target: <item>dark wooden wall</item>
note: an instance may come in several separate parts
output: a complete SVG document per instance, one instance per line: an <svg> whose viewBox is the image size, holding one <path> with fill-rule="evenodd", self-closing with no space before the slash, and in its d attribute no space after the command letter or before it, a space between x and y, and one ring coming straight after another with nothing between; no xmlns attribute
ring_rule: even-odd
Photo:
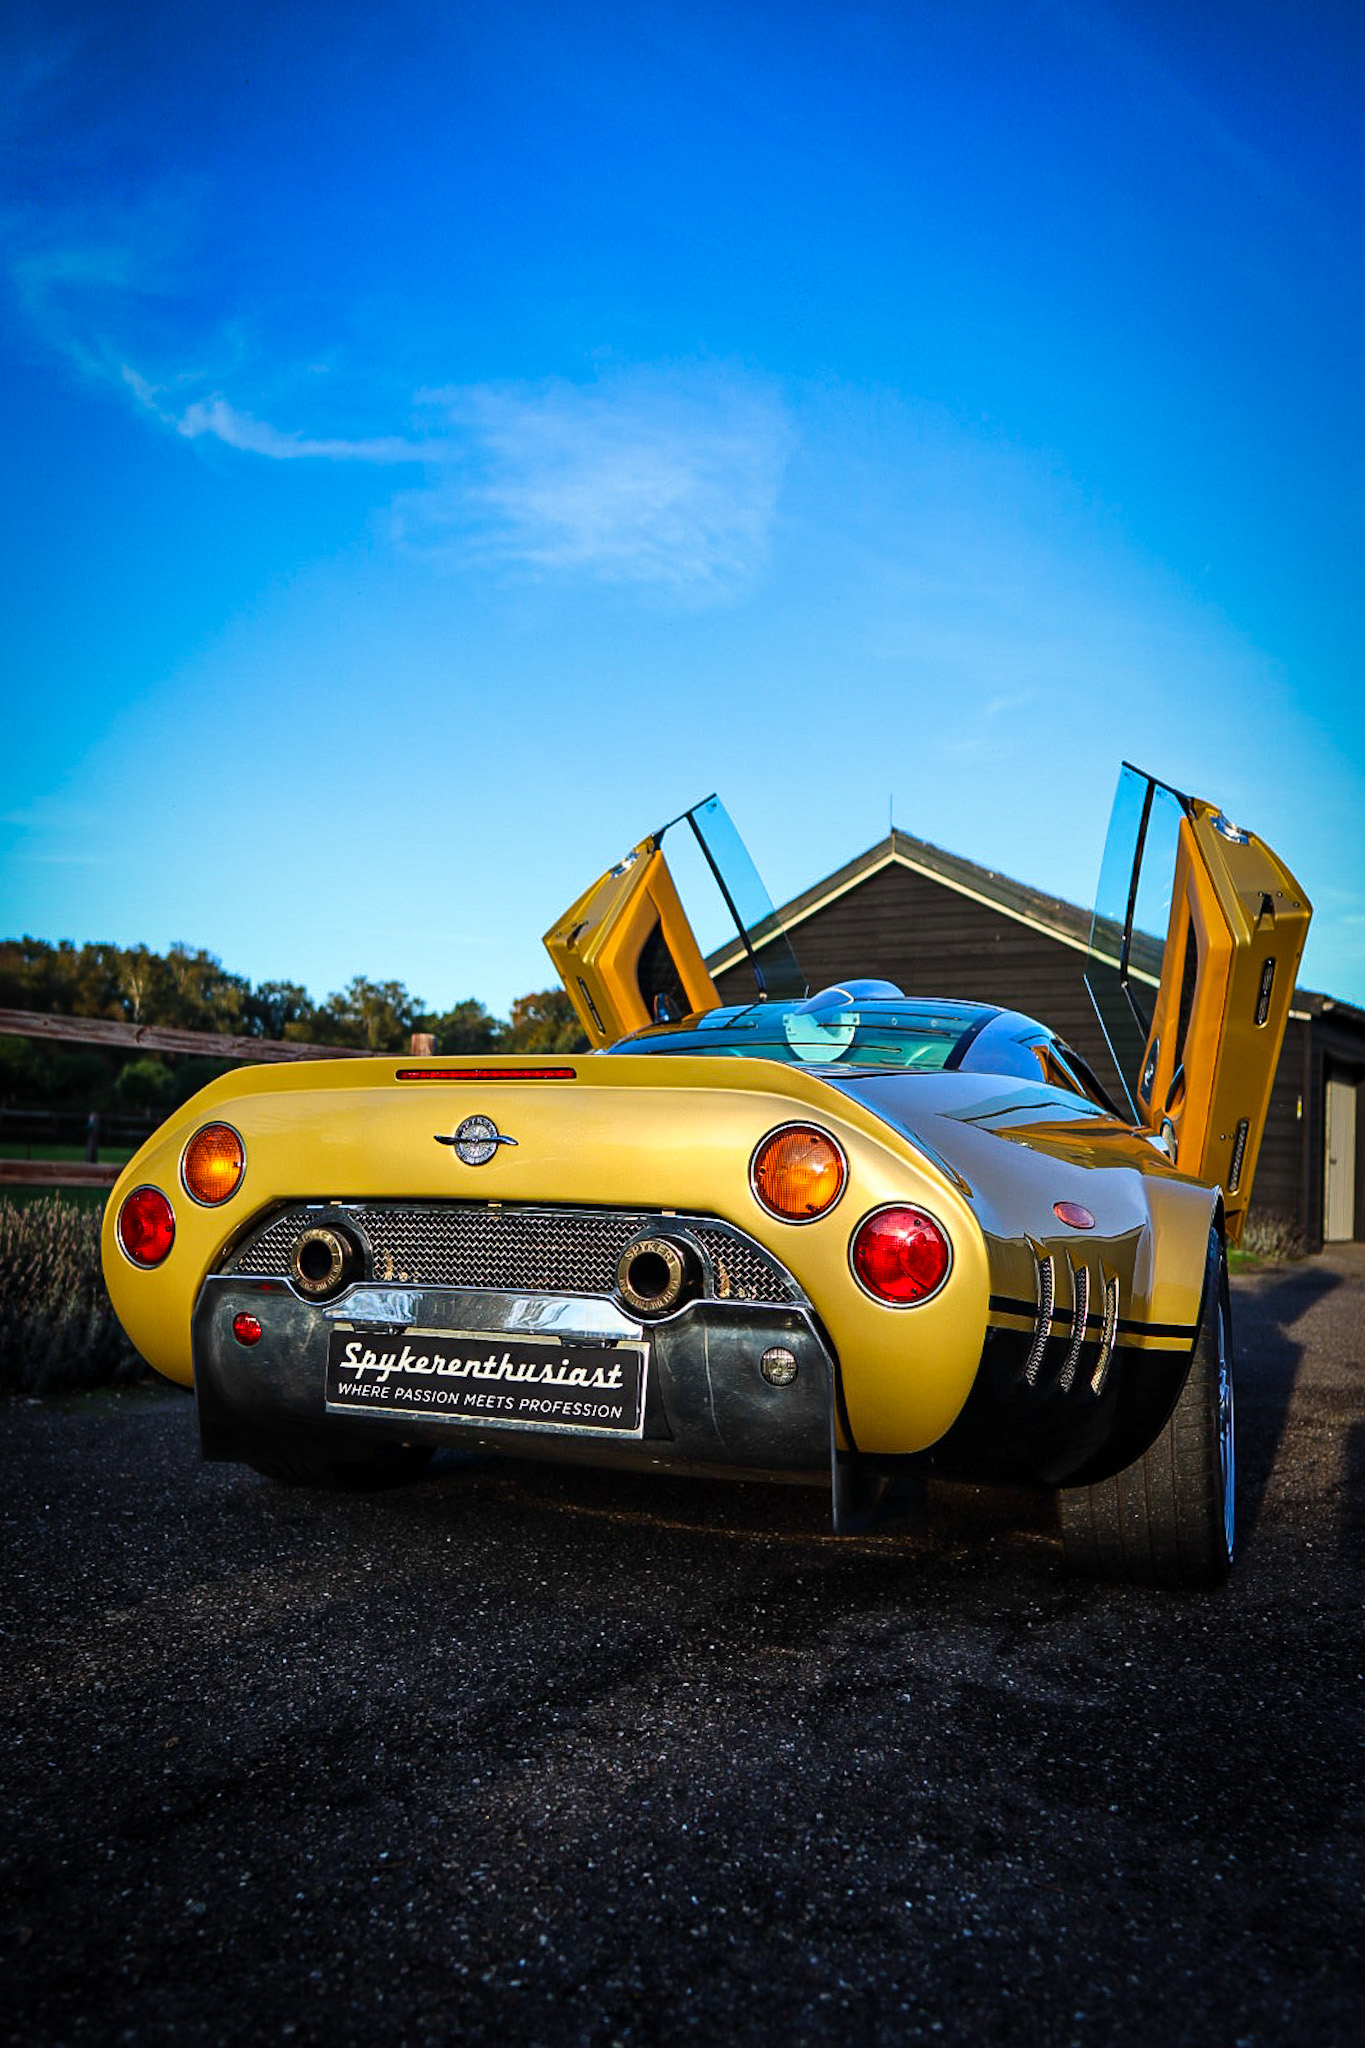
<svg viewBox="0 0 1365 2048"><path fill-rule="evenodd" d="M914 996L967 998L1016 1009L1046 1024L1090 1061L1101 1078L1113 1087L1113 1067L1083 982L1084 955L1080 950L897 862L876 871L792 929L791 938L812 992L851 977L884 977ZM1277 1213L1297 1222L1311 1244L1321 1239L1321 1188L1313 1205L1313 1171L1321 1181L1321 1145L1311 1140L1323 1116L1322 1056L1315 1047L1313 1023L1290 1021L1275 1083L1255 1183L1255 1211ZM717 977L726 1001L744 1001L753 991L752 977L743 965Z"/></svg>
<svg viewBox="0 0 1365 2048"><path fill-rule="evenodd" d="M1287 1025L1271 1098L1254 1184L1253 1210L1295 1220L1307 1240L1321 1230L1320 1198L1316 1222L1306 1198L1312 1183L1306 1178L1313 1129L1312 1022L1292 1018ZM1316 1097L1321 1105L1320 1081Z"/></svg>

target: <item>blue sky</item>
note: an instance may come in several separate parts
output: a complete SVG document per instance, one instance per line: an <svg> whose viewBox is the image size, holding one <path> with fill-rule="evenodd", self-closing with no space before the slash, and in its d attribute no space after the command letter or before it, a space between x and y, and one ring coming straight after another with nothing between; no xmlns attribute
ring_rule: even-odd
<svg viewBox="0 0 1365 2048"><path fill-rule="evenodd" d="M546 5L68 8L10 2L0 33L0 588L5 749L0 804L0 928L44 937L204 945L252 979L293 977L321 996L358 973L399 978L435 1008L474 994L496 1009L553 978L538 937L584 882L647 830L717 787L780 902L898 826L1075 901L1090 902L1121 757L1221 803L1276 844L1317 905L1303 980L1365 1004L1365 713L1361 712L1365 10L1278 5Z"/></svg>

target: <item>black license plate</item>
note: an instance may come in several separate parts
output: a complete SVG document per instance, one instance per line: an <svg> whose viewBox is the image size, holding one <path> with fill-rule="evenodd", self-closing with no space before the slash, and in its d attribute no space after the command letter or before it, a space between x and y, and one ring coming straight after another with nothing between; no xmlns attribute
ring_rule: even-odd
<svg viewBox="0 0 1365 2048"><path fill-rule="evenodd" d="M390 1330L341 1326L330 1333L326 1385L327 1407L352 1412L397 1412L488 1426L642 1437L644 1424L645 1348L637 1344L565 1342L550 1338L410 1329Z"/></svg>

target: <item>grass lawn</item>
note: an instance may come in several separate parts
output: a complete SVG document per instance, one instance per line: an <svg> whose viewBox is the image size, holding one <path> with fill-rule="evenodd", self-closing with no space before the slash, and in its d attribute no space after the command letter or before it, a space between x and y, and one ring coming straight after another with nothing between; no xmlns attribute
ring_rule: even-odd
<svg viewBox="0 0 1365 2048"><path fill-rule="evenodd" d="M22 1144L10 1140L0 1147L0 1157L11 1159L76 1161L85 1160L84 1145L67 1145L36 1143ZM98 1155L101 1163L123 1165L132 1157L134 1148L101 1144Z"/></svg>

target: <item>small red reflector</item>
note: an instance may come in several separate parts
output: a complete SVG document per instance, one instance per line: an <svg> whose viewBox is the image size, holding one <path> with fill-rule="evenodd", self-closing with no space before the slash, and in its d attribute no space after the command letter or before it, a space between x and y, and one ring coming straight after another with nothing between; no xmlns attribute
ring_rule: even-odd
<svg viewBox="0 0 1365 2048"><path fill-rule="evenodd" d="M174 1213L167 1197L157 1187L146 1186L136 1189L125 1198L117 1217L116 1232L120 1245L130 1260L138 1266L149 1268L160 1264L171 1250L175 1235Z"/></svg>
<svg viewBox="0 0 1365 2048"><path fill-rule="evenodd" d="M1054 1204L1054 1214L1059 1221L1073 1228L1087 1230L1095 1227L1096 1219L1090 1211L1079 1204L1067 1201L1061 1201Z"/></svg>
<svg viewBox="0 0 1365 2048"><path fill-rule="evenodd" d="M849 1250L855 1275L871 1295L892 1305L912 1305L933 1296L945 1280L952 1259L948 1237L934 1218L912 1206L894 1206L872 1214L860 1227Z"/></svg>
<svg viewBox="0 0 1365 2048"><path fill-rule="evenodd" d="M259 1320L250 1314L243 1312L234 1317L232 1328L233 1334L238 1342L246 1346L253 1346L260 1341L262 1334L262 1326Z"/></svg>
<svg viewBox="0 0 1365 2048"><path fill-rule="evenodd" d="M571 1067L542 1067L505 1068L483 1067L428 1067L399 1069L395 1078L400 1081L483 1081L576 1080L576 1070Z"/></svg>

